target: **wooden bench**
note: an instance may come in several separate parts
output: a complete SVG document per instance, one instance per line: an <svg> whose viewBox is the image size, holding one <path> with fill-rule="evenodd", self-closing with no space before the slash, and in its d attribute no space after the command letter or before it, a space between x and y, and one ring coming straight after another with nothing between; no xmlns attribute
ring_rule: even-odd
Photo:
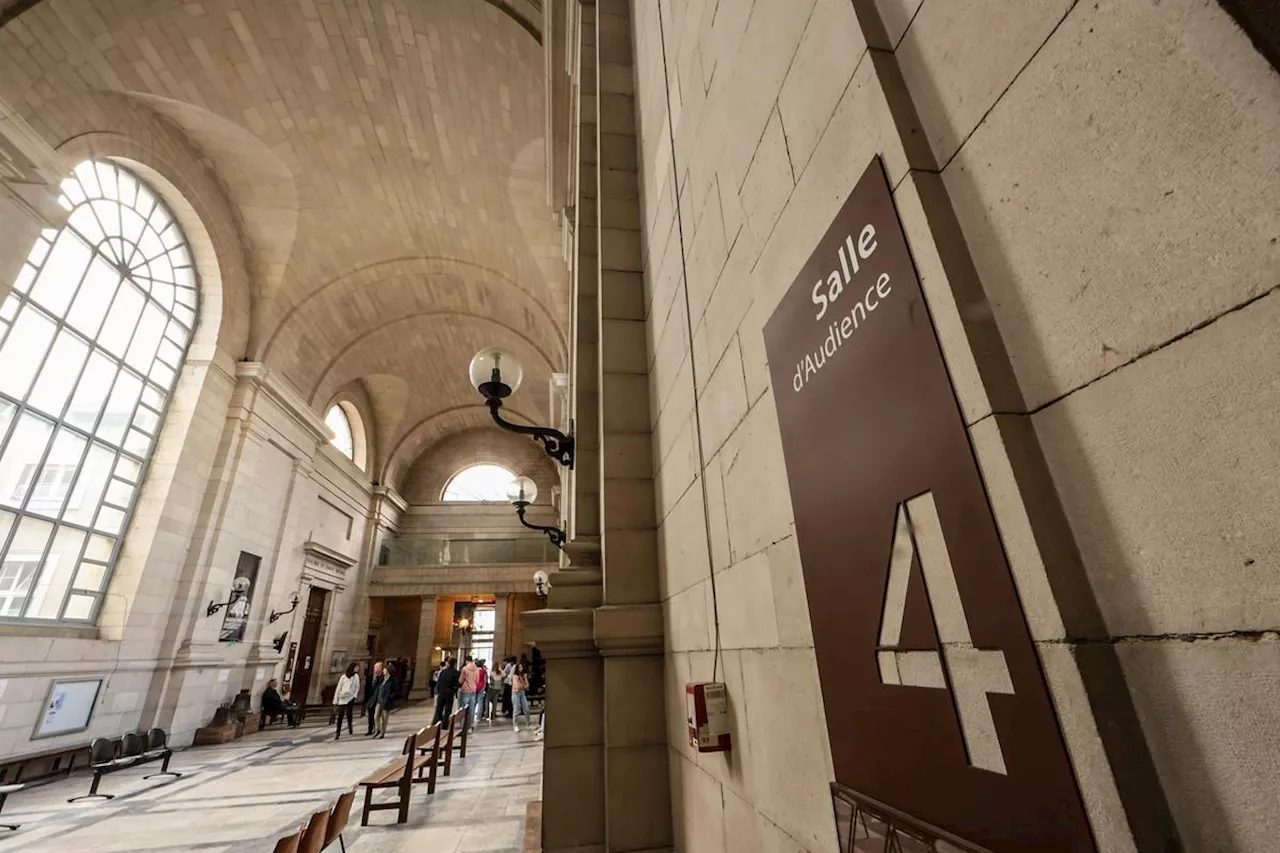
<svg viewBox="0 0 1280 853"><path fill-rule="evenodd" d="M91 749L91 743L86 742L11 758L0 764L0 784L17 784L27 781L33 781L61 774L68 777L75 768L77 758L83 755L87 758ZM33 766L45 767L42 771L31 775L26 772ZM61 764L65 759L66 765Z"/></svg>
<svg viewBox="0 0 1280 853"><path fill-rule="evenodd" d="M444 750L444 764L443 775L450 776L452 767L452 754L455 749L459 750L459 758L463 760L466 756L466 749L469 727L467 723L467 712L465 708L460 708L450 718ZM456 735L459 729L461 730L460 736Z"/></svg>
<svg viewBox="0 0 1280 853"><path fill-rule="evenodd" d="M370 812L375 810L398 809L397 823L407 823L409 805L417 754L415 733L407 737L401 756L362 779L358 784L365 788L365 800L362 815L361 826L367 826ZM397 800L374 804L372 798L375 789L397 788L398 792Z"/></svg>
<svg viewBox="0 0 1280 853"><path fill-rule="evenodd" d="M436 788L437 772L440 761L440 723L434 723L430 726L419 730L414 736L417 753L415 760L415 767L416 775L413 780L414 784L426 781L428 794L433 794ZM423 771L427 771L427 776L423 775Z"/></svg>

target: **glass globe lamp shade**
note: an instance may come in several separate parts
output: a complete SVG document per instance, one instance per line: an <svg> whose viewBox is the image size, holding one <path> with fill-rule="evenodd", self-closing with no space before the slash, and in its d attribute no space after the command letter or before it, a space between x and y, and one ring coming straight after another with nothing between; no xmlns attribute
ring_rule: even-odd
<svg viewBox="0 0 1280 853"><path fill-rule="evenodd" d="M469 375L471 383L486 399L504 398L518 390L523 378L523 370L518 360L506 351L498 348L487 348L476 354L471 361L469 367Z"/></svg>
<svg viewBox="0 0 1280 853"><path fill-rule="evenodd" d="M507 490L508 499L513 503L533 503L537 496L537 487L534 481L527 477L518 477L511 482Z"/></svg>

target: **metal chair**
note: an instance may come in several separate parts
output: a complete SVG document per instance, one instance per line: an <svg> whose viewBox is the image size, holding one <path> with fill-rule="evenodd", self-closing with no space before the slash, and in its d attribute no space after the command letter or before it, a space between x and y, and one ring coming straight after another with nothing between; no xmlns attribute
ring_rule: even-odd
<svg viewBox="0 0 1280 853"><path fill-rule="evenodd" d="M25 783L0 784L0 811L2 811L8 795L23 789L26 787ZM18 829L20 825L16 824L0 824L0 829L10 831L14 831Z"/></svg>
<svg viewBox="0 0 1280 853"><path fill-rule="evenodd" d="M86 799L112 799L114 795L97 793L101 775L135 764L142 751L141 737L135 734L133 736L137 741L135 747L137 753L116 758L114 742L106 738L96 738L92 743L90 749L90 765L94 772L89 792L85 795L69 798L67 802L75 802ZM126 741L130 738L126 734Z"/></svg>

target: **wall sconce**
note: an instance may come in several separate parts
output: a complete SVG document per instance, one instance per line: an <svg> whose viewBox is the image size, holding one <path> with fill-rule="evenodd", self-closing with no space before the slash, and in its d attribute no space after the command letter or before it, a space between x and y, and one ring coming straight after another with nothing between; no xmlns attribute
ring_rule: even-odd
<svg viewBox="0 0 1280 853"><path fill-rule="evenodd" d="M525 517L527 506L535 500L537 495L537 487L533 480L527 477L519 477L512 481L507 490L508 498L516 509L519 520L525 527L545 533L554 546L562 549L566 539L566 533L558 527L538 525L527 521Z"/></svg>
<svg viewBox="0 0 1280 853"><path fill-rule="evenodd" d="M273 640L273 647L277 653L282 652L285 641L288 635L287 631L276 636Z"/></svg>
<svg viewBox="0 0 1280 853"><path fill-rule="evenodd" d="M247 592L251 585L251 581L247 577L239 576L234 579L232 583L232 590L227 601L219 603L211 600L208 605L206 611L206 616L212 616L222 609L232 604L239 598Z"/></svg>
<svg viewBox="0 0 1280 853"><path fill-rule="evenodd" d="M547 455L565 466L572 468L574 457L574 438L552 428L520 425L504 420L499 413L503 400L519 388L523 377L522 367L515 358L501 349L489 348L474 355L469 367L470 382L483 396L497 425L506 430L531 436L541 442Z"/></svg>
<svg viewBox="0 0 1280 853"><path fill-rule="evenodd" d="M268 618L270 623L275 623L278 619L295 611L299 602L299 596L296 592L292 595L291 602L291 607L287 610L278 612L273 609L270 613Z"/></svg>
<svg viewBox="0 0 1280 853"><path fill-rule="evenodd" d="M454 627L459 630L465 632L470 630L471 626L471 620L465 617L454 620Z"/></svg>
<svg viewBox="0 0 1280 853"><path fill-rule="evenodd" d="M544 603L551 588L549 577L546 572L542 570L538 570L534 575L535 592Z"/></svg>

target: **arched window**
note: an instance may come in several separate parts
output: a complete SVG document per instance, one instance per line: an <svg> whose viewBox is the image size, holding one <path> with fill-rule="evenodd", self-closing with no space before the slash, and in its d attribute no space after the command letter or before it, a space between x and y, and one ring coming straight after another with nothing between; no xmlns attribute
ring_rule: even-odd
<svg viewBox="0 0 1280 853"><path fill-rule="evenodd" d="M507 488L516 475L498 465L482 464L467 468L453 477L444 490L443 501L476 502L507 502Z"/></svg>
<svg viewBox="0 0 1280 853"><path fill-rule="evenodd" d="M365 470L365 429L358 411L350 402L342 401L331 406L326 415L325 422L335 435L331 442L335 448L354 463L361 470Z"/></svg>
<svg viewBox="0 0 1280 853"><path fill-rule="evenodd" d="M347 458L354 460L354 443L349 419L340 406L334 405L329 411L325 419L325 424L335 433L331 443Z"/></svg>
<svg viewBox="0 0 1280 853"><path fill-rule="evenodd" d="M82 162L63 184L62 205L71 212L63 229L47 229L37 240L0 309L0 595L0 619L94 622L124 535L195 326L199 299L193 263L183 232L169 208L135 176L112 162Z"/></svg>

